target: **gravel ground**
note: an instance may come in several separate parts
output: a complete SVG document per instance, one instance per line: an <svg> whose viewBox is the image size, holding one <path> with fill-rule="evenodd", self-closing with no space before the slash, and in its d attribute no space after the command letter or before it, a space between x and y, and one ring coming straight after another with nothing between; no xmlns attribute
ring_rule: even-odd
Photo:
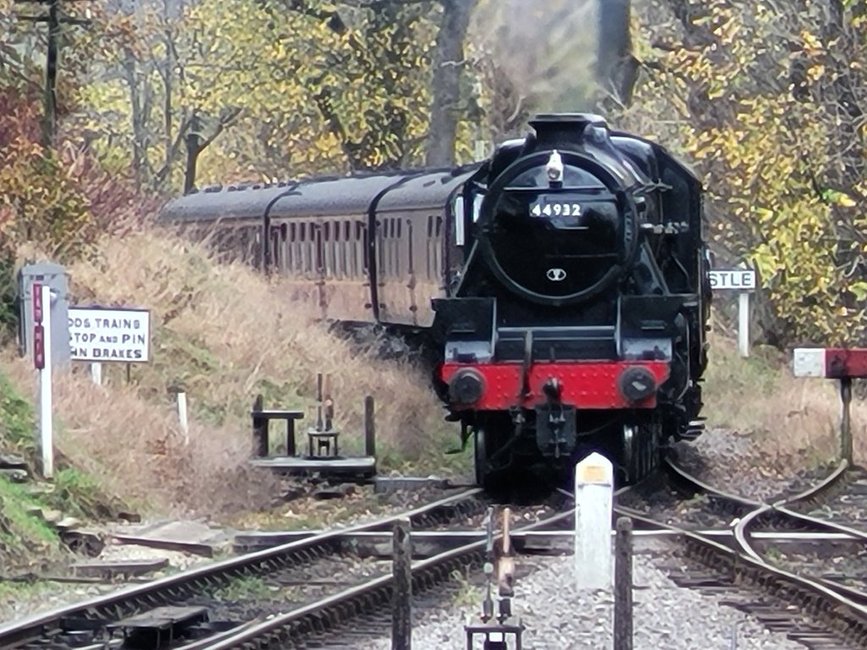
<svg viewBox="0 0 867 650"><path fill-rule="evenodd" d="M786 639L785 635L770 632L737 610L719 603L726 595L711 595L705 591L694 591L678 587L656 566L663 561L673 561L665 542L636 537L636 554L634 560L634 646L636 650L666 649L701 650L737 648L741 650L760 649L790 650L803 649L801 644ZM529 649L610 650L612 642L613 599L610 592L581 592L576 588L571 557L523 558L518 564L535 566L539 569L518 579L513 611L525 624L524 647ZM464 625L468 622L478 622L478 607L462 607L446 611L426 612L417 616L413 633L413 650L466 647ZM391 641L379 640L360 646L360 650L388 650ZM474 647L482 648L480 640ZM737 646L732 643L736 634Z"/></svg>
<svg viewBox="0 0 867 650"><path fill-rule="evenodd" d="M675 444L679 465L716 487L724 487L730 492L760 501L769 500L807 488L831 472L829 468L806 468L799 457L784 458L772 456L760 448L755 437L721 429L709 429L695 441L689 443L683 442Z"/></svg>

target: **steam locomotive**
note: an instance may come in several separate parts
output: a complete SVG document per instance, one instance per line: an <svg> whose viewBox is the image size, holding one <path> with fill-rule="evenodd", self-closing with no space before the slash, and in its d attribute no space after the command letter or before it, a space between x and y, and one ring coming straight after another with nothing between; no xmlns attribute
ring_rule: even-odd
<svg viewBox="0 0 867 650"><path fill-rule="evenodd" d="M447 409L447 420L460 423L462 447L473 444L477 481L490 489L526 471L548 477L566 476L579 457L598 450L614 461L620 483L636 482L653 471L668 440L695 438L701 431L701 378L707 362L706 326L710 310L709 261L702 233L702 187L693 174L662 147L634 135L610 130L602 117L589 114L547 114L536 116L526 137L501 143L490 158L465 167L408 171L246 186L215 187L192 192L167 204L160 218L208 234L223 253L285 276L297 298L312 302L325 318L351 323L375 323L421 339L434 357L433 386Z"/></svg>

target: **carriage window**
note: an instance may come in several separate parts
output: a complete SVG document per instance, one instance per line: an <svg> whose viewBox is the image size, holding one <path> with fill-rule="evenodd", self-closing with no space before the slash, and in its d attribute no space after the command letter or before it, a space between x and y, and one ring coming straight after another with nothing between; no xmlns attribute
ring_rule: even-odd
<svg viewBox="0 0 867 650"><path fill-rule="evenodd" d="M365 224L360 223L360 238L362 241L363 250L362 251L363 273L366 274L369 272L370 252L369 230Z"/></svg>
<svg viewBox="0 0 867 650"><path fill-rule="evenodd" d="M320 224L311 224L311 228L313 229L313 240L315 243L315 264L314 271L321 273L325 272L324 248L322 228Z"/></svg>

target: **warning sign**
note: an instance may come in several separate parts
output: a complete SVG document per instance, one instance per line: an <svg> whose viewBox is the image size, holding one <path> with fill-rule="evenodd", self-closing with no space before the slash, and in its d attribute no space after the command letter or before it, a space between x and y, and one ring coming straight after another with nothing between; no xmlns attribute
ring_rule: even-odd
<svg viewBox="0 0 867 650"><path fill-rule="evenodd" d="M70 307L68 320L70 341L71 359L80 361L141 363L149 361L150 325L150 314L148 310L132 309L111 309Z"/></svg>

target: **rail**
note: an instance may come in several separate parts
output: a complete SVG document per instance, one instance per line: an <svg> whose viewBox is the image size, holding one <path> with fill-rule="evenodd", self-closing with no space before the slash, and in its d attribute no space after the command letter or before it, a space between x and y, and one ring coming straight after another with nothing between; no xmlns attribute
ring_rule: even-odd
<svg viewBox="0 0 867 650"><path fill-rule="evenodd" d="M398 519L407 518L417 526L426 525L429 521L449 516L456 508L478 506L483 491L477 487L404 512L371 522L341 529L331 530L312 537L199 567L157 580L100 596L81 603L65 606L0 627L0 647L6 648L57 635L68 621L116 620L173 600L182 599L213 588L242 575L260 575L304 561L311 553L327 549L348 532L389 530Z"/></svg>

